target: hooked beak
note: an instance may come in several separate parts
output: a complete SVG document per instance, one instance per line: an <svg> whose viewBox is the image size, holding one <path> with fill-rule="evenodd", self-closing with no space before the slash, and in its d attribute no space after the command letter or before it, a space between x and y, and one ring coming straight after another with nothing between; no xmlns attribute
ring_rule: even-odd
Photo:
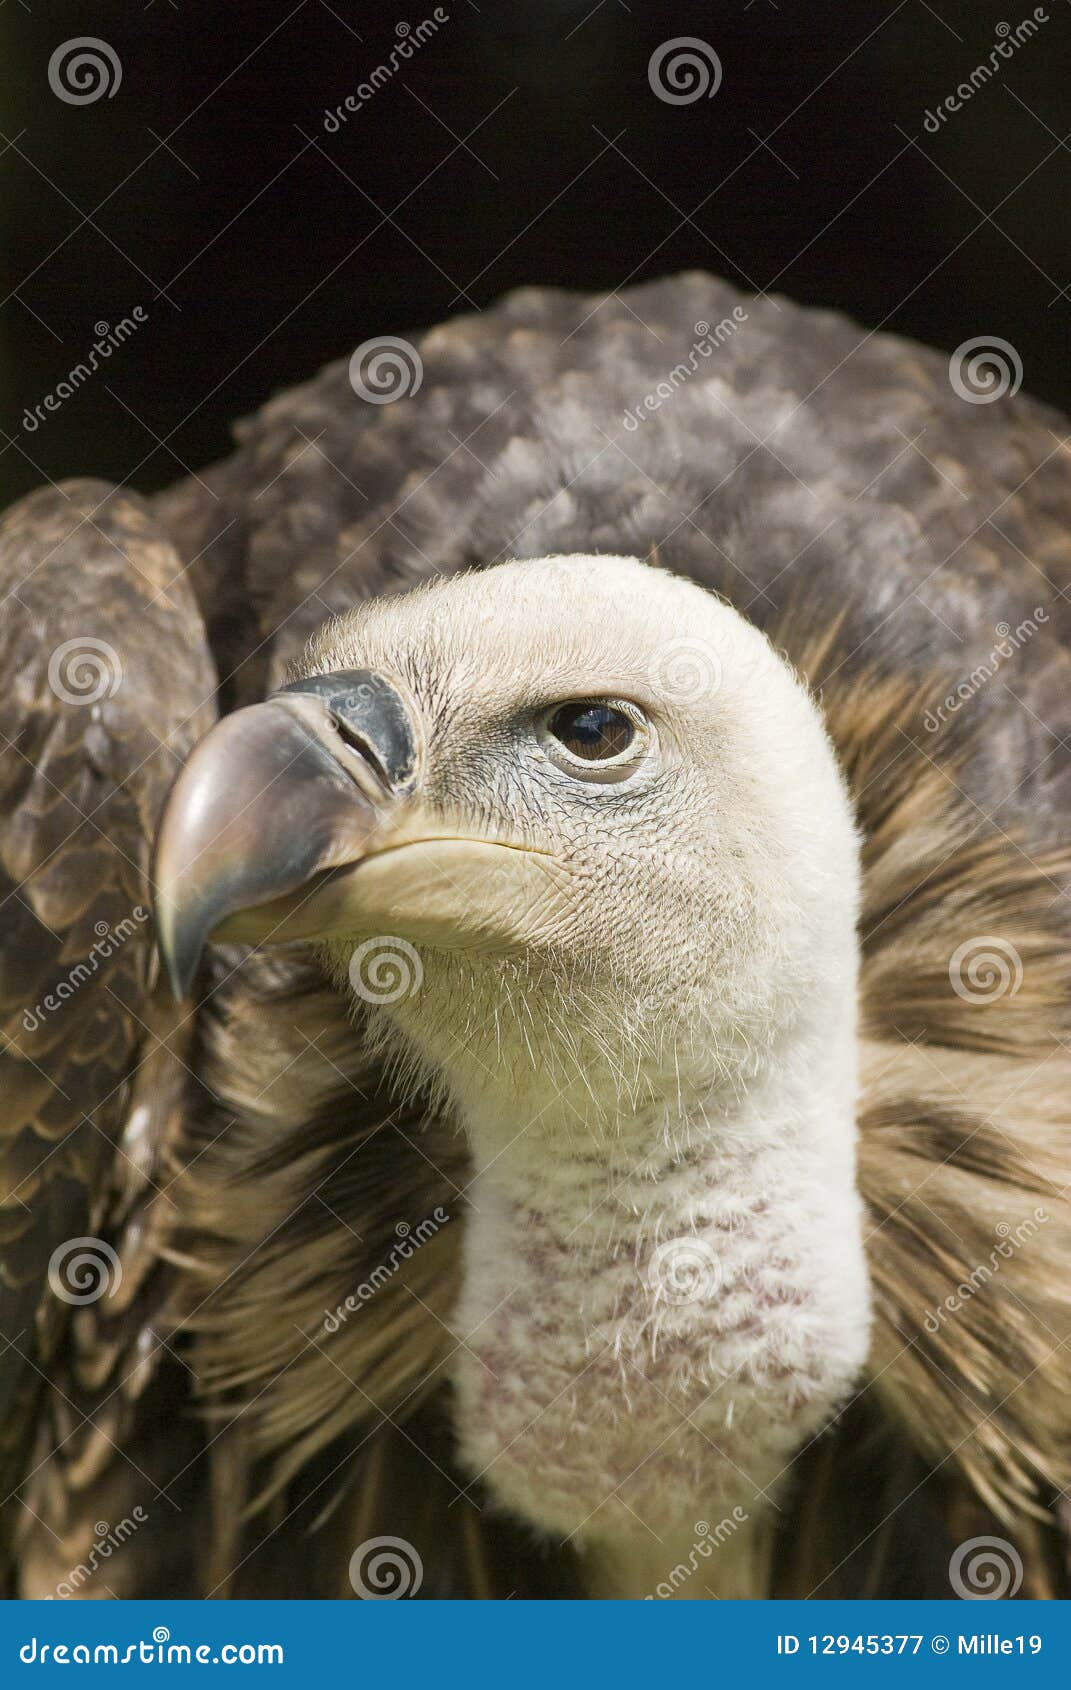
<svg viewBox="0 0 1071 1690"><path fill-rule="evenodd" d="M343 905L354 903L337 885L339 875L391 841L402 801L414 785L418 737L408 708L395 687L380 674L357 670L310 678L272 694L265 702L238 710L218 723L197 746L169 794L158 833L152 872L156 926L161 951L176 997L187 994L207 938L262 942L321 937L336 930Z"/></svg>
<svg viewBox="0 0 1071 1690"><path fill-rule="evenodd" d="M176 997L188 993L206 939L260 944L309 939L346 939L391 933L445 950L516 951L545 943L569 917L568 878L552 854L426 804L422 732L413 710L390 680L370 670L355 670L311 677L221 720L196 747L169 795L157 836L152 875L158 942Z"/></svg>

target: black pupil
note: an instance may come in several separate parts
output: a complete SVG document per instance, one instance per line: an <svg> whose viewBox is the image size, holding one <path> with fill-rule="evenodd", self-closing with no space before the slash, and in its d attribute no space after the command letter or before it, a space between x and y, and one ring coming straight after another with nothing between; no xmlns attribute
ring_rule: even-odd
<svg viewBox="0 0 1071 1690"><path fill-rule="evenodd" d="M574 756L590 761L604 761L619 755L628 748L634 735L634 725L623 712L601 703L581 703L562 706L550 720L550 730Z"/></svg>

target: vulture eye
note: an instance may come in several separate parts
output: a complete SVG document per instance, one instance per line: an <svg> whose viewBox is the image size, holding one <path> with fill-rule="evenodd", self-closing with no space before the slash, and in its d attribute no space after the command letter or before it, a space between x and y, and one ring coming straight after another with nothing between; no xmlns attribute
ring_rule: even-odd
<svg viewBox="0 0 1071 1690"><path fill-rule="evenodd" d="M554 761L568 773L578 778L601 780L621 780L633 772L649 739L649 729L640 711L634 706L597 699L573 701L556 706L544 717L543 734L545 747Z"/></svg>
<svg viewBox="0 0 1071 1690"><path fill-rule="evenodd" d="M550 731L572 755L591 762L600 762L615 758L628 749L635 735L635 725L622 711L600 702L583 702L561 706L548 722Z"/></svg>

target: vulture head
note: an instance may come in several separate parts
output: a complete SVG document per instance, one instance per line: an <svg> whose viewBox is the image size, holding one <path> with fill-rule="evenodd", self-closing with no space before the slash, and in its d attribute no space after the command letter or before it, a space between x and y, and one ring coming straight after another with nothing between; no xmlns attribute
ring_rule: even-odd
<svg viewBox="0 0 1071 1690"><path fill-rule="evenodd" d="M712 1508L735 1508L741 1523L763 1513L798 1448L828 1421L857 1378L868 1344L868 1293L855 1174L858 851L851 806L821 719L803 684L757 628L703 587L631 558L570 556L508 563L358 606L318 632L290 685L220 721L195 750L171 795L159 834L154 873L160 941L177 991L188 989L204 940L311 941L398 1068L445 1104L467 1136L474 1170L453 1361L456 1433L463 1459L503 1507L610 1562L683 1533Z"/></svg>

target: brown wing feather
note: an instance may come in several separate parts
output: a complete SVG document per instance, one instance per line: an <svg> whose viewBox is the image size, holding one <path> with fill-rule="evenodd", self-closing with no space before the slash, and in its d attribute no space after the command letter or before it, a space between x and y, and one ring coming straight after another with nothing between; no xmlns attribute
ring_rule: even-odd
<svg viewBox="0 0 1071 1690"><path fill-rule="evenodd" d="M74 482L34 494L8 512L0 529L0 674L0 1095L0 1330L8 1344L0 1360L3 1495L41 1510L52 1485L57 1516L78 1455L84 1471L114 1454L115 1407L85 1425L82 1416L109 1396L132 1362L148 1254L137 1248L138 1216L164 1178L161 1161L169 1120L177 1110L184 1036L159 987L149 916L148 854L159 807L180 760L214 718L214 676L198 614L177 554L142 501L98 483Z"/></svg>

